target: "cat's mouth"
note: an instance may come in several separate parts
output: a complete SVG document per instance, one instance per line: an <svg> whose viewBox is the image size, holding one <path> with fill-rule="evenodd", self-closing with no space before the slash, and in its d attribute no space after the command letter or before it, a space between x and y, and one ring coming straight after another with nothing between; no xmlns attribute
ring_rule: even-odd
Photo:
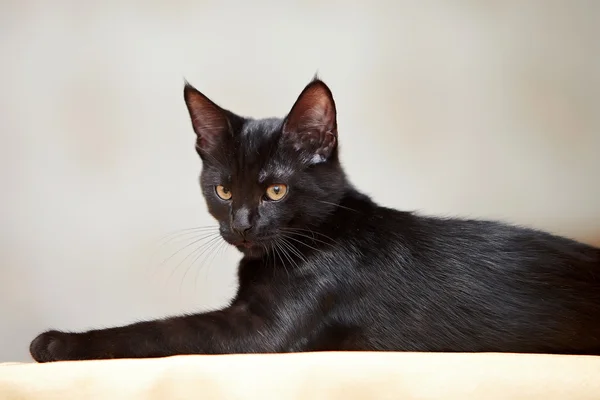
<svg viewBox="0 0 600 400"><path fill-rule="evenodd" d="M228 235L222 235L226 242L233 246L247 257L255 258L264 255L271 242L275 237L271 235L261 236L249 238L243 238L239 237L235 238Z"/></svg>
<svg viewBox="0 0 600 400"><path fill-rule="evenodd" d="M257 243L252 241L243 240L233 243L233 244L239 251L243 253L245 257L254 258L261 257L264 253L264 247Z"/></svg>

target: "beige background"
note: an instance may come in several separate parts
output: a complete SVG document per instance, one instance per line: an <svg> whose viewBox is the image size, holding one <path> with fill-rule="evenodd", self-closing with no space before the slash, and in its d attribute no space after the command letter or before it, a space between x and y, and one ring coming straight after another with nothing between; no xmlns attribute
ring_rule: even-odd
<svg viewBox="0 0 600 400"><path fill-rule="evenodd" d="M28 360L27 344L38 332L52 327L71 331L220 306L234 293L236 251L227 250L201 257L196 263L176 257L161 265L159 261L188 244L184 239L159 247L155 239L173 230L211 224L196 182L200 164L193 147L193 135L181 96L184 76L220 104L239 113L258 117L285 114L316 69L330 85L338 103L342 159L355 183L385 205L433 214L494 218L541 228L600 245L600 2L592 1L319 1L262 2L154 1L2 0L0 12L0 361ZM185 257L193 246L177 254Z"/></svg>

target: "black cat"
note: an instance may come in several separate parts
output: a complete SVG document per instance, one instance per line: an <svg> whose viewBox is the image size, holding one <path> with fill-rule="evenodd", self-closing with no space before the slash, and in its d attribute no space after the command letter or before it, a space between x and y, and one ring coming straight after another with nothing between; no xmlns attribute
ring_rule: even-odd
<svg viewBox="0 0 600 400"><path fill-rule="evenodd" d="M41 334L30 344L31 355L38 361L170 356L181 354L250 353L350 350L559 353L572 354L600 354L600 249L538 231L485 221L431 218L379 206L351 186L339 162L336 109L331 92L323 82L315 78L303 91L285 119L247 119L221 108L191 86L185 85L184 96L197 137L196 147L203 163L200 184L210 212L219 223L221 236L244 254L239 266L239 291L229 306L221 310L80 333L51 331Z"/></svg>

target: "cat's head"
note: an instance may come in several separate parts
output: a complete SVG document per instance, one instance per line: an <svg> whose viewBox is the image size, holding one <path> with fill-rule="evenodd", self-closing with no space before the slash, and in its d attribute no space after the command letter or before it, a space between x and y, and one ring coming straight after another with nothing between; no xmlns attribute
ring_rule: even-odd
<svg viewBox="0 0 600 400"><path fill-rule="evenodd" d="M203 164L200 180L202 191L210 213L219 223L221 236L249 257L258 257L277 242L298 240L322 223L334 210L346 187L345 177L338 159L336 108L331 91L321 80L314 79L301 93L285 118L255 119L240 116L220 107L189 84L185 86L184 97L197 138L195 146Z"/></svg>

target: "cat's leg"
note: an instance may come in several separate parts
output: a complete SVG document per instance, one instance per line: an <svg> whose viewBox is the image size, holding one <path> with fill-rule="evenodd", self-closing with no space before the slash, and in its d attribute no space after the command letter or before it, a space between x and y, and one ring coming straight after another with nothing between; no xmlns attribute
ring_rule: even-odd
<svg viewBox="0 0 600 400"><path fill-rule="evenodd" d="M288 350L305 329L309 329L320 320L316 306L294 299L294 301L281 301L274 307L251 306L247 303L237 302L227 309L205 313L137 323L121 327L75 333L52 331L45 332L33 340L30 346L31 355L37 362L94 359L161 357L182 354L206 354L284 352Z"/></svg>

